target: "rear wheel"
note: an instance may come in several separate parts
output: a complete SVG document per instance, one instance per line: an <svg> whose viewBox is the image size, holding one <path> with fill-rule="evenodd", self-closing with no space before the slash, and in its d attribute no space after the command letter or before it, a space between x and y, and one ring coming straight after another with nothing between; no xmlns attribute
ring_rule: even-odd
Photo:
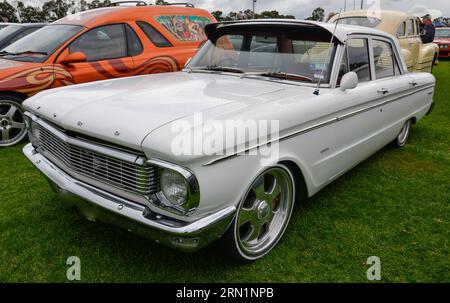
<svg viewBox="0 0 450 303"><path fill-rule="evenodd" d="M11 95L0 95L0 147L4 147L11 146L15 145L23 141L27 134L25 122L23 114L23 109L21 105L23 100L17 96Z"/></svg>
<svg viewBox="0 0 450 303"><path fill-rule="evenodd" d="M283 235L289 223L293 208L295 196L294 187L294 178L288 168L282 165L278 165L264 171L253 183L240 203L236 218L226 235L223 243L233 256L239 260L245 262L258 260L268 254L277 244Z"/></svg>
<svg viewBox="0 0 450 303"><path fill-rule="evenodd" d="M405 146L409 138L412 124L411 120L408 120L403 126L399 134L395 140L393 141L393 145L396 147L401 147Z"/></svg>

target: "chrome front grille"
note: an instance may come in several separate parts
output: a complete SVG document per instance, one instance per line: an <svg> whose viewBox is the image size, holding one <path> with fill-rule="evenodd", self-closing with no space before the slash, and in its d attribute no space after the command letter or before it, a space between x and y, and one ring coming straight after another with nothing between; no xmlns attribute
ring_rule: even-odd
<svg viewBox="0 0 450 303"><path fill-rule="evenodd" d="M157 191L157 167L153 165L139 165L119 159L97 152L75 146L64 141L45 128L39 125L40 134L39 143L39 150L51 158L55 158L70 172L81 174L87 177L103 183L117 187L136 194L147 196L153 194Z"/></svg>

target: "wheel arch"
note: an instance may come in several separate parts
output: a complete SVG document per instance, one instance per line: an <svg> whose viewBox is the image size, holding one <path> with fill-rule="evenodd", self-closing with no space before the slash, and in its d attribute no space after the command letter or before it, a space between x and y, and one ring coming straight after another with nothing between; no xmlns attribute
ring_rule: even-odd
<svg viewBox="0 0 450 303"><path fill-rule="evenodd" d="M6 95L11 95L19 98L23 101L22 102L26 100L28 97L27 95L14 91L0 91L0 97Z"/></svg>
<svg viewBox="0 0 450 303"><path fill-rule="evenodd" d="M309 196L309 192L307 186L306 180L304 175L301 169L298 165L298 164L291 160L284 160L278 163L281 164L287 167L291 172L293 174L296 187L296 203L299 202L306 200Z"/></svg>

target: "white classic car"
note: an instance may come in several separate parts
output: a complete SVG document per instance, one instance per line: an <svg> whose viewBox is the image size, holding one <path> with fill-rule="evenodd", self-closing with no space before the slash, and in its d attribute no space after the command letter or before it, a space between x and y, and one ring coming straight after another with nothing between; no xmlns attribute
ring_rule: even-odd
<svg viewBox="0 0 450 303"><path fill-rule="evenodd" d="M286 230L294 204L311 196L391 142L398 146L405 145L412 126L432 110L435 79L430 73L411 73L407 71L397 40L388 34L371 28L291 20L252 20L207 25L208 41L182 72L126 78L62 88L43 92L24 102L31 143L24 148L24 153L46 177L63 202L77 206L87 217L117 224L131 231L187 252L195 251L219 238L231 254L244 261L252 261L261 258L274 248ZM208 134L221 134L212 140Z"/></svg>

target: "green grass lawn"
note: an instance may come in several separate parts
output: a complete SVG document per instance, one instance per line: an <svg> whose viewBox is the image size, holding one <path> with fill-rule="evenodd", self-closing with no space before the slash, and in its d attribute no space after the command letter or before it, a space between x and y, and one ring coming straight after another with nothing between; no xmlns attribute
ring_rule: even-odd
<svg viewBox="0 0 450 303"><path fill-rule="evenodd" d="M322 282L366 282L367 257L380 256L382 264L382 282L450 282L450 69L450 61L439 63L435 70L438 85L435 97L436 110L413 128L410 142L404 149L394 149L387 147L306 202L295 211L289 228L279 246L269 256L258 262L245 265L234 264L214 245L192 255L186 255L133 235L115 227L86 221L75 212L60 205L44 179L22 154L21 147L0 149L0 282L66 282L66 258L77 255L81 260L81 276L83 282Z"/></svg>

